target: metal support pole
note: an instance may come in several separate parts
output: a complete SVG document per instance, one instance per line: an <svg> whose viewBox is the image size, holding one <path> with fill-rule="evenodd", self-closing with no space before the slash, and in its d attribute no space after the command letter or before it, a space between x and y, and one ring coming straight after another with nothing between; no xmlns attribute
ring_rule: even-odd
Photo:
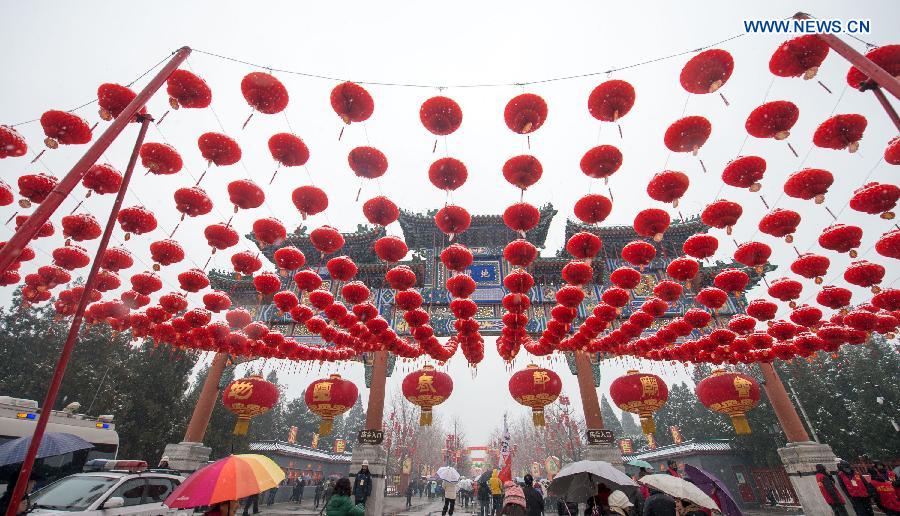
<svg viewBox="0 0 900 516"><path fill-rule="evenodd" d="M826 43L837 53L849 61L851 65L873 80L880 86L900 100L900 81L869 59L836 36L831 34L827 34L821 33L816 35ZM792 17L796 19L811 19L810 14L799 12Z"/></svg>
<svg viewBox="0 0 900 516"><path fill-rule="evenodd" d="M121 185L114 202L103 234L98 247L78 305L74 314L68 335L63 347L48 390L24 461L6 512L6 516L16 516L19 505L24 495L37 453L51 415L68 362L74 349L86 307L95 284L100 267L101 258L107 247L116 223L117 217L134 170L140 149L153 117L138 114L141 125L128 165L123 177Z"/></svg>
<svg viewBox="0 0 900 516"><path fill-rule="evenodd" d="M19 255L24 247L32 240L39 230L81 180L90 168L103 154L139 111L162 86L171 74L191 54L191 49L185 46L176 51L169 61L150 81L96 140L82 157L60 181L47 197L28 218L3 247L0 251L0 273L5 272Z"/></svg>
<svg viewBox="0 0 900 516"><path fill-rule="evenodd" d="M867 82L861 85L860 90L868 89L871 90L896 127L899 132L900 130L900 117L890 102L881 89L872 81L865 81Z"/></svg>

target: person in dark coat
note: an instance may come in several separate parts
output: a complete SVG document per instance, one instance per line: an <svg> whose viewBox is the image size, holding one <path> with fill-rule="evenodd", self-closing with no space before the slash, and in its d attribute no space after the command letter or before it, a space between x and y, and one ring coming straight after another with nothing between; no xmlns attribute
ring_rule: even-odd
<svg viewBox="0 0 900 516"><path fill-rule="evenodd" d="M847 461L841 461L838 465L838 484L843 492L849 499L854 510L858 516L874 516L874 511L872 507L871 495L874 489L859 473L855 471Z"/></svg>
<svg viewBox="0 0 900 516"><path fill-rule="evenodd" d="M302 504L302 501L306 484L306 479L302 476L298 479L298 495L297 500L298 504Z"/></svg>
<svg viewBox="0 0 900 516"><path fill-rule="evenodd" d="M676 461L672 460L667 460L667 468L666 473L672 476L676 477L681 478L681 475L678 470L678 466Z"/></svg>
<svg viewBox="0 0 900 516"><path fill-rule="evenodd" d="M253 507L253 514L259 514L259 509L258 505L259 499L259 493L248 496L249 497L245 498L244 503L243 516L248 516L251 503Z"/></svg>
<svg viewBox="0 0 900 516"><path fill-rule="evenodd" d="M594 507L597 507L599 513L604 514L608 506L608 499L611 491L604 483L600 483L597 488L597 493L589 498L588 498L584 514L586 516L591 516L594 512Z"/></svg>
<svg viewBox="0 0 900 516"><path fill-rule="evenodd" d="M676 516L676 507L674 498L657 490L650 488L650 495L645 502L643 512L643 516Z"/></svg>
<svg viewBox="0 0 900 516"><path fill-rule="evenodd" d="M578 516L578 504L574 502L570 502L559 499L557 502L557 514L560 516Z"/></svg>
<svg viewBox="0 0 900 516"><path fill-rule="evenodd" d="M526 502L526 507L525 507L527 516L541 516L544 511L544 501L542 495L533 487L533 476L527 473L524 478L524 484L523 491Z"/></svg>
<svg viewBox="0 0 900 516"><path fill-rule="evenodd" d="M301 487L300 486L301 478L298 478L294 480L291 493L290 501L295 502L299 501Z"/></svg>
<svg viewBox="0 0 900 516"><path fill-rule="evenodd" d="M372 487L372 478L369 469L369 465L367 460L364 460L360 470L357 474L354 481L353 493L355 501L355 504L361 504L365 505L367 498L371 495Z"/></svg>
<svg viewBox="0 0 900 516"><path fill-rule="evenodd" d="M315 508L318 508L320 503L322 500L322 496L324 489L324 482L320 480L321 481L317 482L314 490L314 500Z"/></svg>
<svg viewBox="0 0 900 516"><path fill-rule="evenodd" d="M413 495L414 489L414 483L410 482L407 487L405 492L406 498L406 509L411 508L412 505L411 500Z"/></svg>

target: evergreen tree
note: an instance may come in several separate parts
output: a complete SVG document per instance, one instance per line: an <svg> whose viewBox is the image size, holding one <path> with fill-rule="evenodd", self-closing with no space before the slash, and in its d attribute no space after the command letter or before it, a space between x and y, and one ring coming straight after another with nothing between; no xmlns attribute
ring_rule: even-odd
<svg viewBox="0 0 900 516"><path fill-rule="evenodd" d="M623 411L621 419L622 435L624 437L632 438L641 435L641 429L632 413Z"/></svg>
<svg viewBox="0 0 900 516"><path fill-rule="evenodd" d="M616 437L620 437L623 433L622 425L611 406L605 395L601 395L601 415L605 429L611 430Z"/></svg>

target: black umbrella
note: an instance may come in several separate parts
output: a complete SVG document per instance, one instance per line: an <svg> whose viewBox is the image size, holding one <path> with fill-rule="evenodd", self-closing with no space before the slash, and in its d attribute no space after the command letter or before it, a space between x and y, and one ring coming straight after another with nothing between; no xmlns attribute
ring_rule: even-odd
<svg viewBox="0 0 900 516"><path fill-rule="evenodd" d="M77 436L66 433L49 432L44 434L38 450L36 458L38 459L62 455L81 450L93 448L92 444ZM33 437L29 436L12 440L0 445L0 467L23 462Z"/></svg>

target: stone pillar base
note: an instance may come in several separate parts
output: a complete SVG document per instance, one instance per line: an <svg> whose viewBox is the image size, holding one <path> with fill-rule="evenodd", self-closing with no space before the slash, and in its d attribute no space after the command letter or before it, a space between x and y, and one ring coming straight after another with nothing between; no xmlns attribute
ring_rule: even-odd
<svg viewBox="0 0 900 516"><path fill-rule="evenodd" d="M783 463L788 476L802 506L804 514L832 514L832 510L826 503L817 484L815 476L815 464L823 464L830 473L836 470L835 455L829 445L809 441L788 443L784 448L779 448L777 451Z"/></svg>
<svg viewBox="0 0 900 516"><path fill-rule="evenodd" d="M387 454L383 447L379 445L356 444L353 450L350 469L350 480L352 485L355 480L355 476L359 471L364 460L368 461L369 470L372 476L372 489L371 494L366 503L366 516L382 516L384 507L385 474Z"/></svg>
<svg viewBox="0 0 900 516"><path fill-rule="evenodd" d="M624 472L624 463L618 446L586 445L585 460L606 461L618 469Z"/></svg>
<svg viewBox="0 0 900 516"><path fill-rule="evenodd" d="M204 466L208 463L211 452L211 448L205 446L201 443L191 442L183 442L179 443L171 443L166 446L163 454L168 457L170 468L185 472L192 472Z"/></svg>

